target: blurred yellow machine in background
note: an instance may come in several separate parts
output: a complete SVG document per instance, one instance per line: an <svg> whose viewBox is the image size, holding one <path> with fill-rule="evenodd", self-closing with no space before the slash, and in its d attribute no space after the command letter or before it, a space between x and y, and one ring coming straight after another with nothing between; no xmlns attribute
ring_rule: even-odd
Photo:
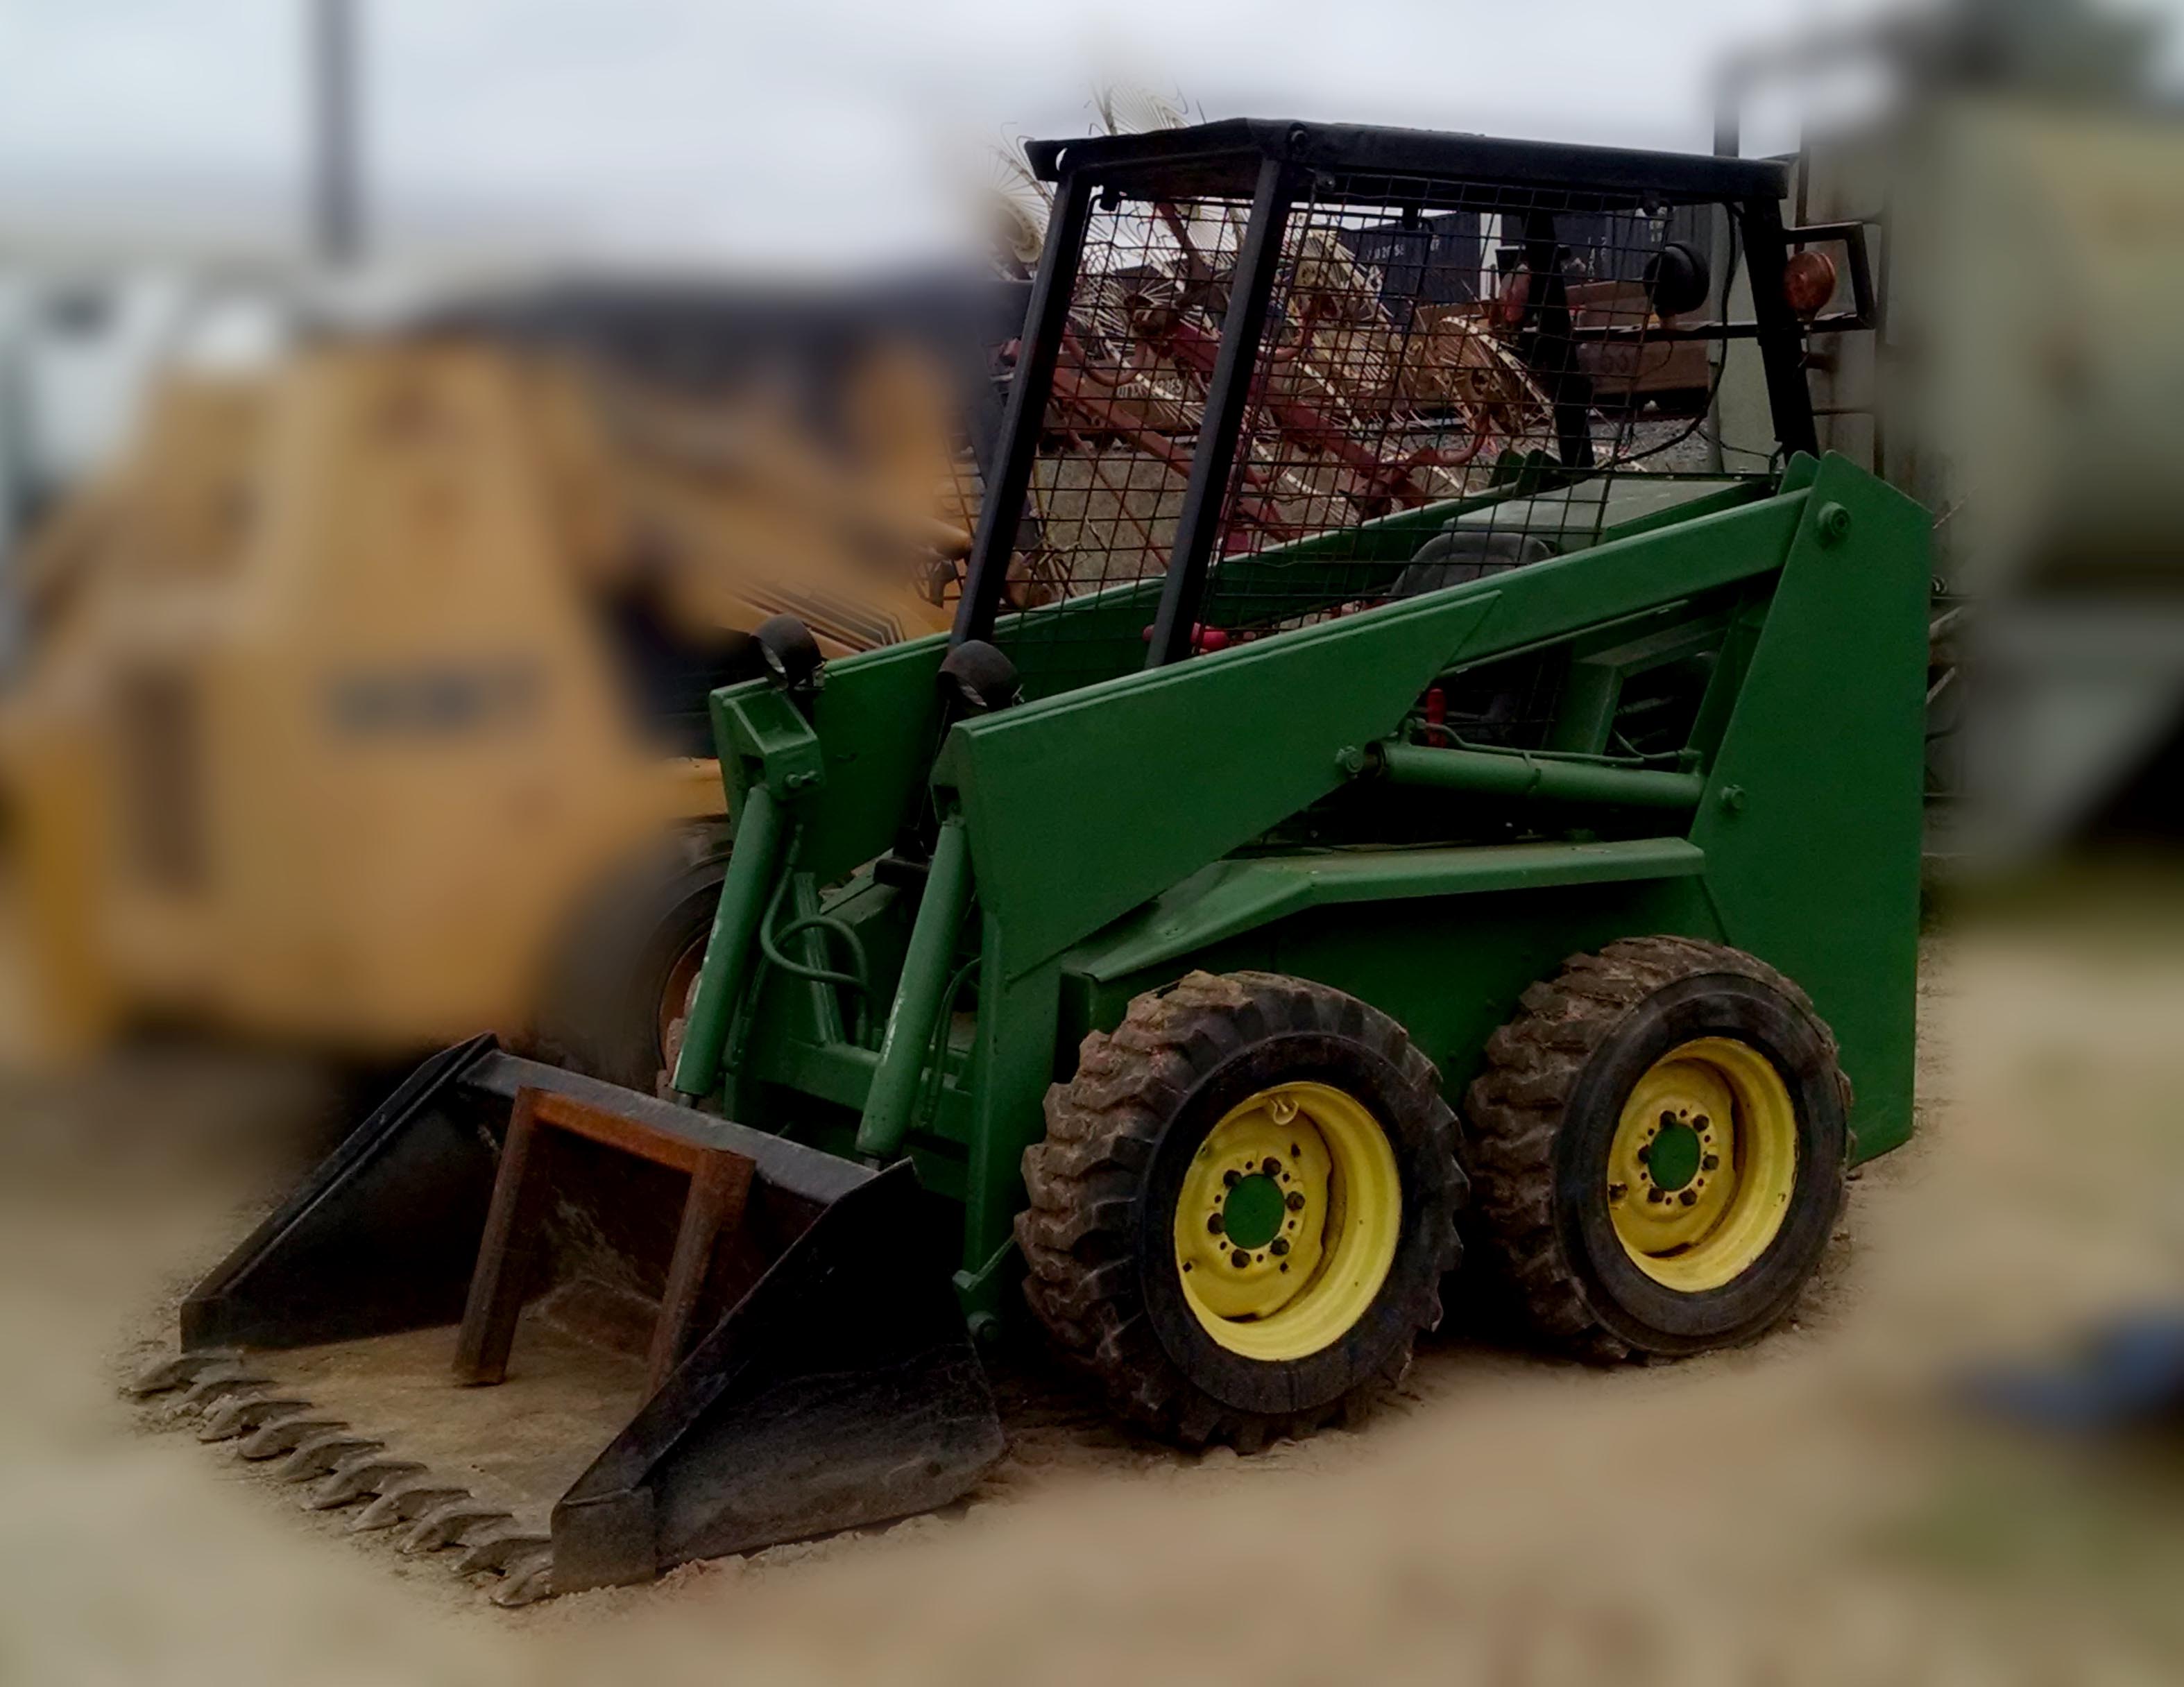
<svg viewBox="0 0 2184 1687"><path fill-rule="evenodd" d="M666 380L533 332L490 331L457 320L398 335L320 337L252 379L171 376L149 398L134 444L112 471L64 503L19 560L14 582L26 643L0 701L0 1039L15 1063L81 1056L132 1023L176 1021L376 1057L493 1027L600 1076L649 1088L660 1061L660 1030L699 960L727 849L723 797L704 712L710 689L753 670L755 626L792 609L835 654L945 627L966 536L954 470L961 401L941 359L900 341L872 341L823 370L824 423L775 372L731 383Z"/></svg>

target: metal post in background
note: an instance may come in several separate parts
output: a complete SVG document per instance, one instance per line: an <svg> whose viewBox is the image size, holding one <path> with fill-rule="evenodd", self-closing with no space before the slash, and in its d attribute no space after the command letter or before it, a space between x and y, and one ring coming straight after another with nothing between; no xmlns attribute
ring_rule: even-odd
<svg viewBox="0 0 2184 1687"><path fill-rule="evenodd" d="M1711 320L1730 320L1735 253L1731 209L1724 203L1709 208L1709 253L1713 294L1708 307ZM1714 156L1731 159L1741 157L1741 110L1747 77L1741 61L1733 60L1724 68L1717 81L1713 142ZM1726 470L1721 397L1732 344L1725 339L1708 350L1714 366L1711 379L1705 434L1709 471L1719 474Z"/></svg>
<svg viewBox="0 0 2184 1687"><path fill-rule="evenodd" d="M309 45L311 99L310 233L314 254L330 268L348 267L362 258L365 238L361 175L357 0L311 0Z"/></svg>

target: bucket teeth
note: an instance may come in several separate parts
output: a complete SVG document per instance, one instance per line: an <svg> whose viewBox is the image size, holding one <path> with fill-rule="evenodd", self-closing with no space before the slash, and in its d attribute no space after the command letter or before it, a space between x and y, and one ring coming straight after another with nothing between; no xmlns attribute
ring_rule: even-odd
<svg viewBox="0 0 2184 1687"><path fill-rule="evenodd" d="M468 1534L513 1526L510 1514L467 1497L447 1502L425 1512L399 1540L399 1550L406 1554L426 1552L465 1543Z"/></svg>
<svg viewBox="0 0 2184 1687"><path fill-rule="evenodd" d="M350 1524L356 1532L393 1530L399 1551L413 1555L458 1548L454 1567L460 1576L493 1575L492 1601L503 1608L528 1606L554 1595L551 1538L460 1487L435 1478L426 1465L393 1456L382 1441L354 1433L349 1425L252 1370L242 1353L231 1349L203 1349L171 1356L144 1367L125 1385L128 1396L141 1400L165 1395L159 1414L169 1424L196 1423L197 1439L208 1443L232 1442L240 1458L253 1462L281 1461L270 1473L282 1482L311 1484L304 1502L307 1509L330 1511L367 1500Z"/></svg>
<svg viewBox="0 0 2184 1687"><path fill-rule="evenodd" d="M504 1571L504 1582L491 1595L495 1605L505 1608L524 1606L551 1595L554 1591L552 1582L553 1553L550 1544L542 1544L508 1560Z"/></svg>
<svg viewBox="0 0 2184 1687"><path fill-rule="evenodd" d="M256 1393L231 1396L204 1411L198 1434L198 1440L209 1443L231 1439L252 1432L268 1418L306 1408L309 1403L299 1399Z"/></svg>
<svg viewBox="0 0 2184 1687"><path fill-rule="evenodd" d="M318 1413L307 1406L291 1414L266 1419L244 1438L237 1449L239 1456L246 1461L262 1461L295 1451L305 1438L322 1433L346 1431L348 1427L345 1422Z"/></svg>
<svg viewBox="0 0 2184 1687"><path fill-rule="evenodd" d="M466 1489L434 1483L428 1476L383 1484L376 1498L359 1513L351 1527L356 1531L365 1532L410 1522L436 1506L471 1498Z"/></svg>
<svg viewBox="0 0 2184 1687"><path fill-rule="evenodd" d="M304 1438L275 1473L280 1480L296 1482L325 1476L343 1461L358 1454L381 1450L382 1443L348 1433L345 1428L329 1428Z"/></svg>
<svg viewBox="0 0 2184 1687"><path fill-rule="evenodd" d="M401 1478L421 1476L426 1467L418 1462L397 1459L380 1451L361 1451L337 1465L311 1491L304 1502L308 1510L337 1509L366 1495L378 1494L385 1484Z"/></svg>
<svg viewBox="0 0 2184 1687"><path fill-rule="evenodd" d="M203 1370L166 1410L170 1421L180 1423L195 1417L217 1405L231 1395L268 1386L272 1379L231 1364Z"/></svg>
<svg viewBox="0 0 2184 1687"><path fill-rule="evenodd" d="M551 1545L549 1539L511 1527L505 1529L482 1534L479 1539L466 1545L455 1567L458 1574L467 1575L486 1571L505 1572L519 1560L542 1550L550 1554Z"/></svg>
<svg viewBox="0 0 2184 1687"><path fill-rule="evenodd" d="M131 1398L142 1399L187 1386L205 1371L214 1367L239 1365L242 1356L237 1350L221 1348L198 1350L174 1355L153 1362L138 1372L125 1386L125 1393Z"/></svg>

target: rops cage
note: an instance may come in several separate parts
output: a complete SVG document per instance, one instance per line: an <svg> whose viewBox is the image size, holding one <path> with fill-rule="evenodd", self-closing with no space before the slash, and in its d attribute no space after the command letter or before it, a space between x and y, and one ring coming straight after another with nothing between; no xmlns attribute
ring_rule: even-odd
<svg viewBox="0 0 2184 1687"><path fill-rule="evenodd" d="M1804 370L1806 337L1870 323L1863 236L1856 225L1785 228L1780 165L1375 128L1234 120L1171 131L1033 145L1034 170L1056 187L1047 237L956 636L993 638L1016 660L1034 696L1570 551L1635 520L1774 478L1790 454L1817 449ZM1774 452L1721 446L1710 426L1711 402L1740 344L1759 359L1774 418Z"/></svg>

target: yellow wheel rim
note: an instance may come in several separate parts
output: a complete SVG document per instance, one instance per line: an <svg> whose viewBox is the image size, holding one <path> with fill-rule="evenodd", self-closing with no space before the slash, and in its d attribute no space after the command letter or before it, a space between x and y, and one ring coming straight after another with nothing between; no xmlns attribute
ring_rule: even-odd
<svg viewBox="0 0 2184 1687"><path fill-rule="evenodd" d="M1173 1219L1174 1255L1185 1300L1200 1323L1221 1346L1249 1358L1272 1362L1302 1358L1331 1345L1364 1317L1394 1262L1401 1227L1401 1186L1392 1145L1372 1112L1351 1094L1329 1085L1301 1081L1263 1088L1217 1122L1188 1167Z"/></svg>
<svg viewBox="0 0 2184 1687"><path fill-rule="evenodd" d="M1797 1181L1797 1115L1790 1091L1771 1062L1756 1049L1732 1038L1710 1038L1684 1044L1657 1061L1635 1084L1622 1111L1610 1150L1606 1189L1615 1233L1630 1258L1652 1279L1678 1292L1699 1293L1728 1284L1757 1261L1780 1233Z"/></svg>

